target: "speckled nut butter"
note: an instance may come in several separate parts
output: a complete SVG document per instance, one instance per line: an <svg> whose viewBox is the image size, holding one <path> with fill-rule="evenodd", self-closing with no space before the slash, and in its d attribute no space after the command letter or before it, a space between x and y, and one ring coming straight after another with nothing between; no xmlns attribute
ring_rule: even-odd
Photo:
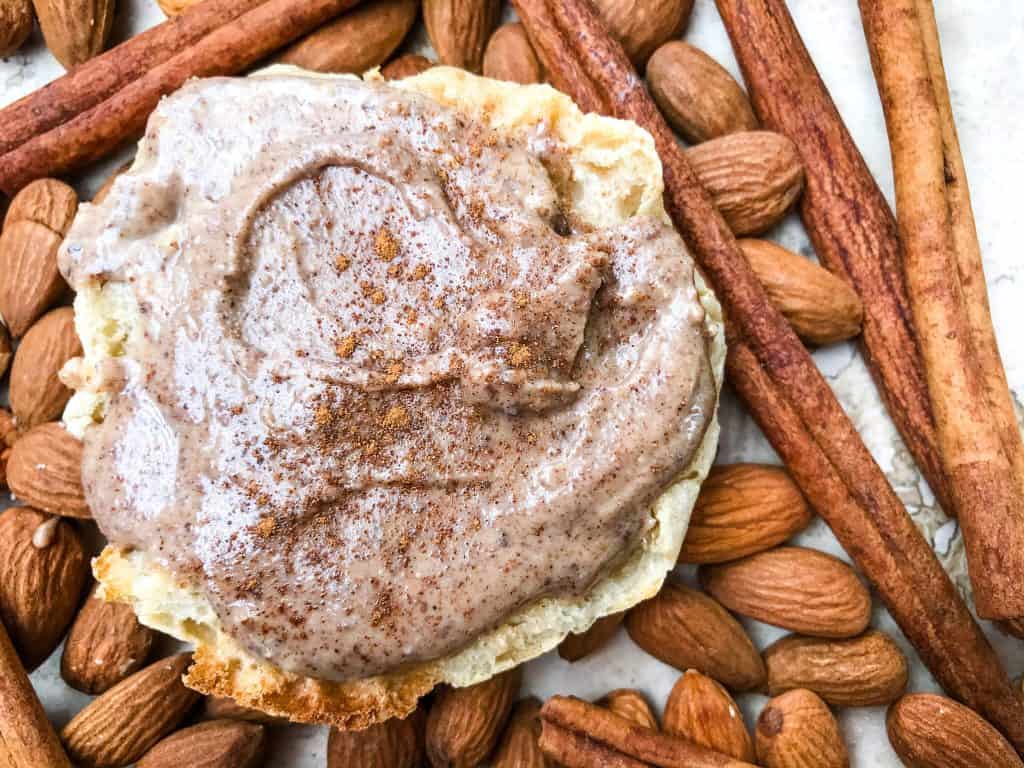
<svg viewBox="0 0 1024 768"><path fill-rule="evenodd" d="M86 430L84 476L87 500L103 532L115 543L146 550L206 594L227 631L250 651L289 671L334 680L356 679L455 652L523 606L549 595L583 594L631 551L654 522L649 505L687 465L712 415L716 397L692 265L676 232L658 220L638 218L616 228L588 231L574 220L562 196L571 186L563 150L540 126L501 134L421 95L359 81L275 77L195 81L164 101L148 124L146 150L100 206L84 206L62 249L62 271L76 288L98 281L127 283L138 306L139 323L116 358L103 367L101 385L111 396L104 420Z"/></svg>

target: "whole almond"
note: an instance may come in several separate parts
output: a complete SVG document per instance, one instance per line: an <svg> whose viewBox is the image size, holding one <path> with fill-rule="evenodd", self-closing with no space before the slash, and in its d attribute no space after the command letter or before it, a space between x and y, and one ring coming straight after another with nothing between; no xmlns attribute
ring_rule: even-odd
<svg viewBox="0 0 1024 768"><path fill-rule="evenodd" d="M178 725L199 698L199 694L185 687L181 678L191 661L191 654L184 653L157 661L126 679L95 699L75 716L62 730L61 738L71 760L82 768L114 768L131 764L143 756L149 749Z"/></svg>
<svg viewBox="0 0 1024 768"><path fill-rule="evenodd" d="M806 690L797 689L783 694L770 700L758 718L755 736L756 751L759 764L767 768L846 768L849 764L848 753L837 722L827 705L815 694Z"/></svg>
<svg viewBox="0 0 1024 768"><path fill-rule="evenodd" d="M500 17L501 0L423 0L423 18L429 38L442 64L458 67L480 73L485 47Z"/></svg>
<svg viewBox="0 0 1024 768"><path fill-rule="evenodd" d="M946 697L932 694L912 694L902 698L890 707L886 722L889 740L900 759L907 765L916 768L1007 768L1020 767L1022 762L1012 747L996 729L971 709Z"/></svg>
<svg viewBox="0 0 1024 768"><path fill-rule="evenodd" d="M667 41L680 36L692 12L693 0L595 0L595 5L612 35L620 42L631 60L641 70L656 49Z"/></svg>
<svg viewBox="0 0 1024 768"><path fill-rule="evenodd" d="M84 498L81 479L82 444L59 423L51 422L37 426L22 435L12 449L7 466L7 480L12 493L21 500L43 511L68 517L87 518L91 516Z"/></svg>
<svg viewBox="0 0 1024 768"><path fill-rule="evenodd" d="M867 589L849 565L830 555L815 550L798 547L780 547L728 563L701 567L700 578L703 588L730 610L773 625L811 636L834 638L854 637L864 631L870 619L871 599Z"/></svg>
<svg viewBox="0 0 1024 768"><path fill-rule="evenodd" d="M419 768L423 762L425 714L422 705L404 719L393 718L360 731L342 731L332 727L329 737L327 752L327 768L346 768L357 765L369 768Z"/></svg>
<svg viewBox="0 0 1024 768"><path fill-rule="evenodd" d="M198 724L173 733L159 742L148 751L137 764L137 768L250 768L255 768L263 763L266 740L265 728L261 725L232 720L216 720Z"/></svg>
<svg viewBox="0 0 1024 768"><path fill-rule="evenodd" d="M89 575L89 560L78 533L69 522L52 518L29 507L12 507L0 515L0 616L26 669L30 671L44 661L58 646L74 616ZM37 537L37 530L52 520L44 538Z"/></svg>
<svg viewBox="0 0 1024 768"><path fill-rule="evenodd" d="M86 61L104 50L112 25L115 7L115 0L32 0L47 47L65 68L69 69Z"/></svg>
<svg viewBox="0 0 1024 768"><path fill-rule="evenodd" d="M18 436L18 432L14 422L13 415L6 409L0 407L0 489L5 489L7 486L7 467L12 447Z"/></svg>
<svg viewBox="0 0 1024 768"><path fill-rule="evenodd" d="M7 329L4 325L0 324L0 379L5 374L13 357L12 345L10 335Z"/></svg>
<svg viewBox="0 0 1024 768"><path fill-rule="evenodd" d="M697 144L735 132L755 130L759 124L745 92L725 68L703 51L685 42L675 40L666 43L657 49L648 61L646 75L651 94L668 121L689 143Z"/></svg>
<svg viewBox="0 0 1024 768"><path fill-rule="evenodd" d="M97 596L97 587L93 586L88 598L79 611L66 640L61 663L61 676L72 687L89 694L101 694L140 669L146 661L151 649L155 634L153 630L139 623L131 607L123 603L109 602Z"/></svg>
<svg viewBox="0 0 1024 768"><path fill-rule="evenodd" d="M859 296L848 283L811 261L768 241L753 239L742 239L739 243L748 262L765 289L769 299L787 319L795 331L807 344L823 346L854 337L860 334L863 322L863 306Z"/></svg>
<svg viewBox="0 0 1024 768"><path fill-rule="evenodd" d="M758 464L734 464L713 466L697 499L679 558L682 563L711 563L726 562L769 549L801 531L811 522L813 515L797 486L783 467Z"/></svg>
<svg viewBox="0 0 1024 768"><path fill-rule="evenodd" d="M765 650L763 654L768 674L768 693L776 695L795 688L803 688L813 691L830 704L838 706L873 706L891 703L903 694L908 680L908 662L901 650L887 634L871 629L854 639L834 640L793 635L782 638Z"/></svg>
<svg viewBox="0 0 1024 768"><path fill-rule="evenodd" d="M571 633L558 645L558 653L561 658L571 662L578 661L602 647L614 636L625 617L625 613L616 613L599 618L585 631L581 633Z"/></svg>
<svg viewBox="0 0 1024 768"><path fill-rule="evenodd" d="M475 685L464 688L442 687L432 704L426 726L426 752L433 768L472 768L481 764L492 751L509 715L521 682L521 669L515 668Z"/></svg>
<svg viewBox="0 0 1024 768"><path fill-rule="evenodd" d="M82 354L82 347L75 330L75 316L72 307L63 307L51 311L38 320L24 336L15 356L10 378L10 404L20 429L28 429L59 417L72 393L59 379L58 373L67 361Z"/></svg>
<svg viewBox="0 0 1024 768"><path fill-rule="evenodd" d="M240 705L233 699L227 697L207 696L204 702L203 711L203 717L210 720L225 719L238 720L269 725L287 724L287 720L253 709Z"/></svg>
<svg viewBox="0 0 1024 768"><path fill-rule="evenodd" d="M542 752L539 745L541 729L540 712L541 704L536 698L528 698L519 702L515 707L491 761L492 768L554 768L554 764Z"/></svg>
<svg viewBox="0 0 1024 768"><path fill-rule="evenodd" d="M397 48L410 30L416 18L419 6L418 0L374 0L360 5L310 34L286 49L278 61L321 72L360 74L385 62Z"/></svg>
<svg viewBox="0 0 1024 768"><path fill-rule="evenodd" d="M788 138L769 131L745 131L720 137L685 150L687 160L736 236L756 234L765 231L780 221L797 199L803 187L803 166L795 146Z"/></svg>
<svg viewBox="0 0 1024 768"><path fill-rule="evenodd" d="M613 690L604 696L596 703L631 721L655 730L659 729L657 719L643 694L635 689L622 688Z"/></svg>
<svg viewBox="0 0 1024 768"><path fill-rule="evenodd" d="M65 293L67 286L57 267L57 252L63 237L44 225L34 221L19 220L5 227L0 235L0 313L12 337L20 338L38 318Z"/></svg>
<svg viewBox="0 0 1024 768"><path fill-rule="evenodd" d="M42 178L29 183L16 194L4 218L4 227L10 226L19 221L31 221L45 226L62 237L66 234L74 219L78 206L78 197L73 188L61 181L50 178Z"/></svg>
<svg viewBox="0 0 1024 768"><path fill-rule="evenodd" d="M484 75L491 78L523 84L539 83L543 81L543 70L524 28L520 23L511 23L500 26L492 35L485 50L482 67Z"/></svg>
<svg viewBox="0 0 1024 768"><path fill-rule="evenodd" d="M759 687L765 681L765 670L761 657L740 624L717 602L705 594L678 584L666 583L657 596L636 606L627 614L626 628L634 642L651 655L683 671L693 668L718 680L732 690L743 691Z"/></svg>
<svg viewBox="0 0 1024 768"><path fill-rule="evenodd" d="M94 204L99 204L103 202L110 192L116 179L128 170L131 166L133 161L129 161L114 169L106 178L94 194L91 201Z"/></svg>
<svg viewBox="0 0 1024 768"><path fill-rule="evenodd" d="M399 80L419 74L435 66L434 62L424 56L416 54L405 54L394 59L383 66L381 70L382 76L388 80Z"/></svg>
<svg viewBox="0 0 1024 768"><path fill-rule="evenodd" d="M752 764L755 759L754 746L743 719L742 711L724 688L714 680L694 670L688 670L677 680L667 700L664 716L664 731L681 736L699 745Z"/></svg>
<svg viewBox="0 0 1024 768"><path fill-rule="evenodd" d="M33 23L33 13L30 0L0 0L0 58L5 58L15 53L27 39L31 31Z"/></svg>

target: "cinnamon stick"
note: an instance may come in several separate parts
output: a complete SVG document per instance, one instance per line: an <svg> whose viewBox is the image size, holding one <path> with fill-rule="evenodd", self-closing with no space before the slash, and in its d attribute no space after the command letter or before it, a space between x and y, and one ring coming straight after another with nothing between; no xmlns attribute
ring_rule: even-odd
<svg viewBox="0 0 1024 768"><path fill-rule="evenodd" d="M962 287L945 178L947 166L943 130L916 0L860 0L861 15L886 120L894 171L898 224L904 251L904 269L921 348L941 452L963 535L976 607L980 616L993 619L1024 617L1024 478L1015 477L1004 442L1009 436L992 408L998 393L990 392L981 365L999 365L997 361L976 356L971 316L992 332L986 304L970 310ZM984 281L977 252L963 258L970 278ZM1009 449L1015 454L1021 443L1017 432Z"/></svg>
<svg viewBox="0 0 1024 768"><path fill-rule="evenodd" d="M1024 747L1024 704L1011 688L994 653L928 546L791 328L768 301L730 232L689 168L673 136L641 85L620 47L609 38L600 21L585 0L513 0L555 85L578 100L581 107L636 121L653 135L664 169L666 208L713 286L734 326L731 335L749 350L761 378L740 388L753 412L761 412L767 437L788 462L797 463L804 451L813 449L813 467L805 466L793 472L806 495L862 569L942 685L955 696L976 707L1008 734L1019 749ZM785 404L792 418L783 424L767 419L768 404ZM959 674L958 667L972 670L972 674Z"/></svg>
<svg viewBox="0 0 1024 768"><path fill-rule="evenodd" d="M100 158L141 133L148 117L163 95L173 92L189 78L231 74L242 71L284 45L355 5L359 0L267 0L246 13L224 24L122 88L112 95L47 132L37 135L0 157L0 190L10 195L35 178L58 175L81 167Z"/></svg>

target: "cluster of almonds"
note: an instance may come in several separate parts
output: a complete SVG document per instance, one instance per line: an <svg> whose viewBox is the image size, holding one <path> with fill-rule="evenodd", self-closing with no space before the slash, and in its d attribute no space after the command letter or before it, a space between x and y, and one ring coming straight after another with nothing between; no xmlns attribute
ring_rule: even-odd
<svg viewBox="0 0 1024 768"><path fill-rule="evenodd" d="M61 64L68 70L103 51L109 39L115 13L115 0L0 0L0 58L13 54L25 43L37 18L47 46Z"/></svg>

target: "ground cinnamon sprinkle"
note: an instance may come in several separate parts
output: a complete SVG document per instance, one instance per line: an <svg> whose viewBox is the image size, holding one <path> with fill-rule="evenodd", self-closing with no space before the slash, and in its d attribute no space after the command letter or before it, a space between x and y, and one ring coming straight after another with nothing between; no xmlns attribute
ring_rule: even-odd
<svg viewBox="0 0 1024 768"><path fill-rule="evenodd" d="M386 429L399 429L408 426L411 420L407 410L403 405L399 404L390 408L381 420L381 426Z"/></svg>
<svg viewBox="0 0 1024 768"><path fill-rule="evenodd" d="M276 527L276 522L274 517L270 516L263 516L255 527L256 533L263 538L268 538L273 534Z"/></svg>
<svg viewBox="0 0 1024 768"><path fill-rule="evenodd" d="M382 305L386 300L386 295L384 291L380 289L375 289L370 296L372 302L376 305Z"/></svg>
<svg viewBox="0 0 1024 768"><path fill-rule="evenodd" d="M404 369L404 365L398 361L390 363L387 369L385 379L387 383L393 384L399 379Z"/></svg>
<svg viewBox="0 0 1024 768"><path fill-rule="evenodd" d="M431 272L430 268L427 264L421 263L415 267L412 273L412 278L416 280L420 280L427 276Z"/></svg>
<svg viewBox="0 0 1024 768"><path fill-rule="evenodd" d="M349 258L345 255L338 255L335 261L335 267L339 272L343 272L349 267L351 262Z"/></svg>
<svg viewBox="0 0 1024 768"><path fill-rule="evenodd" d="M399 255L399 242L387 227L382 227L377 231L374 241L374 249L378 257L385 262L389 262Z"/></svg>
<svg viewBox="0 0 1024 768"><path fill-rule="evenodd" d="M509 348L509 363L514 367L520 368L528 366L532 360L532 352L528 346L514 341Z"/></svg>
<svg viewBox="0 0 1024 768"><path fill-rule="evenodd" d="M349 358L353 353L357 344L357 339L355 334L350 334L335 345L335 350L338 356L342 358Z"/></svg>

